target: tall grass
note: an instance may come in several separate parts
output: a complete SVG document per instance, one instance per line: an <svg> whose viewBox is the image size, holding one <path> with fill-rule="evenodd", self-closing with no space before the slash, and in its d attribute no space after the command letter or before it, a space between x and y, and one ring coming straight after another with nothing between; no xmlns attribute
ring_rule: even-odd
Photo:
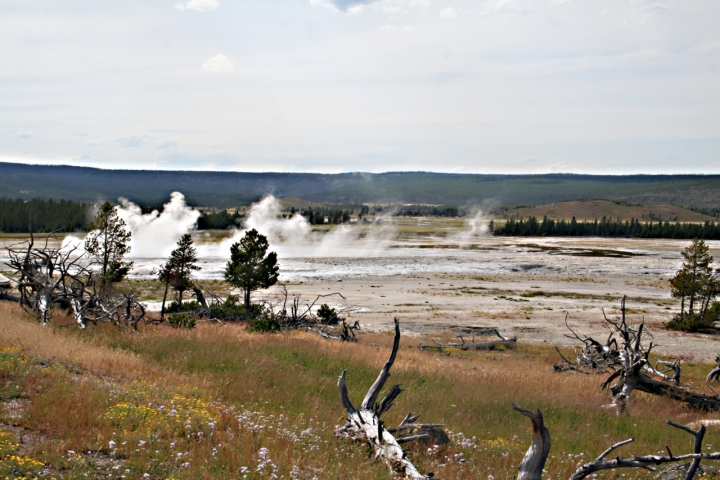
<svg viewBox="0 0 720 480"><path fill-rule="evenodd" d="M339 373L347 368L350 397L358 404L389 355L391 335L363 335L361 344L338 343L305 333L253 334L236 325L202 324L190 331L159 327L148 328L138 334L107 327L83 333L72 329L45 329L25 317L17 309L0 305L0 345L20 347L14 357L27 363L27 367L2 366L2 400L11 401L11 394L30 400L17 424L35 437L24 454L45 464L49 475L72 477L92 472L133 478L220 478L389 478L383 465L373 462L365 448L334 437L334 427L343 423L345 415L338 398L336 384ZM398 423L407 412L420 413L424 422L445 423L453 441L449 447L412 446L409 453L419 468L445 479L512 478L531 438L529 421L512 410L511 403L542 410L554 441L545 478L567 478L574 469L615 442L633 436L637 441L619 452L624 456L659 452L669 445L675 453L692 449L690 436L663 424L666 417L685 423L708 416L661 398L635 393L627 416L601 406L610 402L608 393L599 390L603 376L554 373L552 367L558 356L550 347L520 345L514 350L487 353L461 352L449 356L417 349L417 341L404 338L390 379L405 390L385 419L388 426ZM710 366L685 364L684 377L699 384ZM707 433L706 445L718 444L717 431ZM631 478L644 478L641 471L626 472Z"/></svg>

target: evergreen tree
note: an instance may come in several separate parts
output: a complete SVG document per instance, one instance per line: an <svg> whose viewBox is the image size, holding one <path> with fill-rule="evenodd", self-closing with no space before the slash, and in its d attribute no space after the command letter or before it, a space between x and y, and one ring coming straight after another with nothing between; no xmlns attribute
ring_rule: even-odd
<svg viewBox="0 0 720 480"><path fill-rule="evenodd" d="M279 275L279 269L277 265L277 254L273 252L266 253L270 245L265 236L253 229L246 232L243 238L231 246L231 258L226 265L225 274L225 281L236 287L242 289L245 308L250 308L251 292L261 288L268 288L276 283Z"/></svg>
<svg viewBox="0 0 720 480"><path fill-rule="evenodd" d="M672 297L681 299L681 309L679 315L668 324L672 328L695 331L699 328L712 326L717 318L708 318L707 312L711 302L718 294L720 290L720 282L718 278L718 272L713 270L712 266L713 258L709 253L709 249L702 239L695 239L682 253L684 260L682 267L670 281Z"/></svg>
<svg viewBox="0 0 720 480"><path fill-rule="evenodd" d="M192 287L191 273L201 269L195 264L198 260L196 248L193 245L192 234L186 233L178 240L176 248L172 252L167 262L160 267L158 278L165 283L165 291L160 315L164 315L167 296L169 289L171 288L177 293L177 302L178 306L182 306L182 301L183 293Z"/></svg>
<svg viewBox="0 0 720 480"><path fill-rule="evenodd" d="M94 262L100 266L101 276L104 282L119 282L124 278L132 267L133 262L123 262L124 255L130 252L130 246L131 232L127 230L125 222L118 216L116 207L106 201L99 208L95 218L89 226L90 232L85 239L85 248Z"/></svg>

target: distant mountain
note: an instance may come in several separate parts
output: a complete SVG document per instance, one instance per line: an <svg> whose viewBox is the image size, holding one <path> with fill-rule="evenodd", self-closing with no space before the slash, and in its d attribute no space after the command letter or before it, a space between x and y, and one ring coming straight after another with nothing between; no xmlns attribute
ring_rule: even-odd
<svg viewBox="0 0 720 480"><path fill-rule="evenodd" d="M501 206L538 205L568 200L603 199L673 203L687 207L720 208L720 175L649 175L605 176L568 174L512 175L446 174L429 172L349 173L338 174L218 172L127 170L107 170L83 167L30 165L0 162L0 198L52 198L94 202L103 199L115 200L119 197L146 204L156 204L167 200L171 191L181 191L194 205L224 207L245 205L262 196L272 194L280 198L295 197L322 203L412 203Z"/></svg>

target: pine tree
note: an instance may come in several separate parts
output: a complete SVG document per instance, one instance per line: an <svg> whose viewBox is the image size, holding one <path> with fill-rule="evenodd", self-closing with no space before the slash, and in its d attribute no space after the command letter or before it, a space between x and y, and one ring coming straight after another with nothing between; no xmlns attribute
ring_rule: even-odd
<svg viewBox="0 0 720 480"><path fill-rule="evenodd" d="M125 222L119 218L115 207L108 202L104 202L99 208L95 218L89 226L90 232L85 239L85 249L100 268L102 281L110 283L121 281L133 266L133 262L123 262L124 255L130 252L130 246L131 232L127 230Z"/></svg>
<svg viewBox="0 0 720 480"><path fill-rule="evenodd" d="M713 258L709 253L708 247L702 239L695 239L682 253L684 260L682 267L670 281L672 297L681 299L681 309L679 315L668 324L672 328L695 331L699 328L712 326L716 318L707 318L707 312L711 302L718 294L720 290L720 282L718 278L718 272L713 270L712 266Z"/></svg>
<svg viewBox="0 0 720 480"><path fill-rule="evenodd" d="M265 236L253 229L245 233L242 239L231 246L231 258L225 268L225 280L232 285L243 290L244 306L249 309L251 292L260 288L268 288L276 283L279 275L279 269L277 265L277 254L273 252L267 253L269 244Z"/></svg>
<svg viewBox="0 0 720 480"><path fill-rule="evenodd" d="M201 269L195 264L198 260L197 251L193 244L191 234L187 233L178 240L176 248L172 252L167 262L161 266L159 273L159 279L165 283L165 291L160 314L164 314L166 300L169 289L172 288L177 294L177 302L178 306L182 306L182 301L183 293L192 287L191 273Z"/></svg>

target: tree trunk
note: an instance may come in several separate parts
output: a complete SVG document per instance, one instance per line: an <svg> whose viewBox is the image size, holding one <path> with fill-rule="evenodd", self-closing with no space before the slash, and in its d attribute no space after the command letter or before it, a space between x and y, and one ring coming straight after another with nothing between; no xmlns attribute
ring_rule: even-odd
<svg viewBox="0 0 720 480"><path fill-rule="evenodd" d="M249 309L251 305L250 301L251 299L251 292L249 288L248 289L244 289L243 293L244 297L244 305L246 309Z"/></svg>
<svg viewBox="0 0 720 480"><path fill-rule="evenodd" d="M162 302L161 309L161 321L165 320L164 319L165 309L165 305L167 296L169 289L169 281L166 281L166 285Z"/></svg>

